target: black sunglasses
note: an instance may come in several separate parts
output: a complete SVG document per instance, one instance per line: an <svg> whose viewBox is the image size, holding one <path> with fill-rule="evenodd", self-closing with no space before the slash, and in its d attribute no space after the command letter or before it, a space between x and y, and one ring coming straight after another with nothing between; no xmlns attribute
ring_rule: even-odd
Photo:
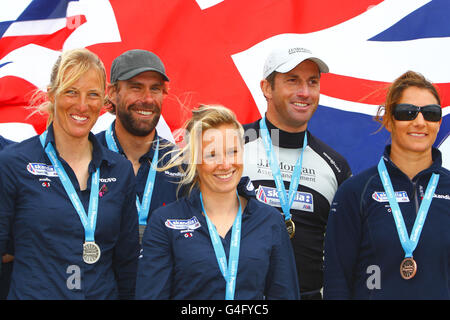
<svg viewBox="0 0 450 320"><path fill-rule="evenodd" d="M436 104L432 104L420 107L410 104L397 104L393 110L393 114L395 119L401 121L409 121L414 120L417 116L420 111L426 121L435 122L439 122L442 116L442 111L441 106Z"/></svg>

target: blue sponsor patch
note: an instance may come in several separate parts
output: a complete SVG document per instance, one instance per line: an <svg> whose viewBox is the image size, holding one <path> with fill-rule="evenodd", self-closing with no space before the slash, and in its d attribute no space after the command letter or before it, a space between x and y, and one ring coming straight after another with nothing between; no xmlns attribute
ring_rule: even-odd
<svg viewBox="0 0 450 320"><path fill-rule="evenodd" d="M256 191L256 195L258 200L267 204L277 207L281 207L280 201L278 195L277 189L260 185ZM312 212L314 211L313 198L313 194L309 193L297 191L294 198L293 204L291 209ZM288 191L285 192L288 194Z"/></svg>

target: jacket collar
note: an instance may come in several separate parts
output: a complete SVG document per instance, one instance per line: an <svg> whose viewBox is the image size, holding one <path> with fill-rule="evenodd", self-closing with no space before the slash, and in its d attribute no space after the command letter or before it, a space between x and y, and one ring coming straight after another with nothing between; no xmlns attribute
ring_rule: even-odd
<svg viewBox="0 0 450 320"><path fill-rule="evenodd" d="M102 165L102 161L109 165L116 163L115 159L112 159L106 155L105 149L99 142L95 136L92 132L90 132L88 138L92 144L93 148L92 156L92 160L89 166L89 172L93 172ZM52 122L47 129L47 135L45 143L45 147L50 141L52 144L59 158L59 153L56 147L55 140L53 124Z"/></svg>
<svg viewBox="0 0 450 320"><path fill-rule="evenodd" d="M428 168L418 173L415 178L425 174L437 173L439 172L441 167L442 167L442 155L439 149L432 147L432 161L433 161L432 165ZM392 161L390 157L391 149L391 145L387 145L384 150L383 157L386 163L386 165L389 171L397 174L401 174L404 175L404 174Z"/></svg>

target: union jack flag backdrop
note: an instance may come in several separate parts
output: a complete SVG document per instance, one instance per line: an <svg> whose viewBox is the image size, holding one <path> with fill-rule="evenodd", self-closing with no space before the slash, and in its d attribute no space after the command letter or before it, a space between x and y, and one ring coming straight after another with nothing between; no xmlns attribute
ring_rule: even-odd
<svg viewBox="0 0 450 320"><path fill-rule="evenodd" d="M151 50L163 59L170 82L170 93L163 106L163 116L157 128L162 135L172 139L172 133L183 124L189 115L189 110L201 103L219 103L233 109L242 123L255 122L265 111L265 101L259 88L264 60L273 47L289 43L308 48L320 54L330 67L330 73L322 76L320 105L309 125L309 130L337 150L348 159L354 173L376 164L389 137L385 130L374 134L379 126L373 119L379 104L383 102L387 85L406 70L419 71L437 85L442 96L444 118L436 143L444 155L444 165L450 168L450 106L450 1L446 0L251 0L77 0L1 1L0 12L12 12L0 22L0 134L17 142L45 130L46 117L36 114L30 117L31 110L26 108L34 89L44 90L49 82L50 69L62 50L85 46L98 54L104 62L108 73L113 59L124 51L135 48ZM112 120L112 116L104 112L94 128L94 133L103 130Z"/></svg>

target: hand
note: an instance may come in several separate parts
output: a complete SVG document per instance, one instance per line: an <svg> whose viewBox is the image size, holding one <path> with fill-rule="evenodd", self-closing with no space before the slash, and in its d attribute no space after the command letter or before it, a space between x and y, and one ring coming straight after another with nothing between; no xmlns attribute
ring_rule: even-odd
<svg viewBox="0 0 450 320"><path fill-rule="evenodd" d="M2 263L8 263L13 261L14 260L14 256L9 254L6 254L2 256Z"/></svg>

